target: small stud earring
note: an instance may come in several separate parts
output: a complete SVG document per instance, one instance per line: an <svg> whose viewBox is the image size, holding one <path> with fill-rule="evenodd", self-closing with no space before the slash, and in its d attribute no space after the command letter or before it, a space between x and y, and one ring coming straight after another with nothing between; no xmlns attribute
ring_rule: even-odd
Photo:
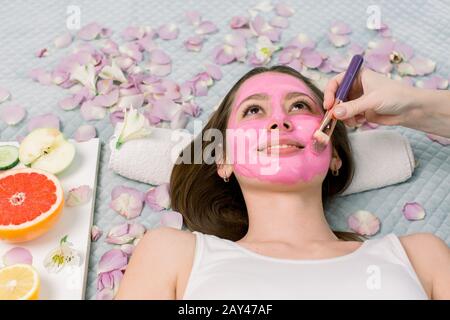
<svg viewBox="0 0 450 320"><path fill-rule="evenodd" d="M229 182L229 178L230 177L226 176L223 178L224 182Z"/></svg>
<svg viewBox="0 0 450 320"><path fill-rule="evenodd" d="M336 170L332 169L331 171L333 176L338 176L339 174L339 169L334 169Z"/></svg>

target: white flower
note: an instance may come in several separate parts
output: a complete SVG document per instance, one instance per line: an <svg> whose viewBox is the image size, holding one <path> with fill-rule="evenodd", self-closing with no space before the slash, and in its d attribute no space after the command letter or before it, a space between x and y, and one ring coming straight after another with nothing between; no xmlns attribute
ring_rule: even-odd
<svg viewBox="0 0 450 320"><path fill-rule="evenodd" d="M263 65L269 63L273 54L273 53L281 49L281 47L277 45L274 45L270 39L266 36L260 36L257 41L255 53L256 59L259 63Z"/></svg>
<svg viewBox="0 0 450 320"><path fill-rule="evenodd" d="M59 246L50 251L47 255L44 261L44 265L48 272L53 273L57 273L66 266L79 266L81 262L81 254L76 250L72 248L72 243L68 242L67 239L67 235L61 239Z"/></svg>
<svg viewBox="0 0 450 320"><path fill-rule="evenodd" d="M116 148L118 148L124 143L129 140L142 138L148 136L151 132L150 123L149 125L148 119L141 114L135 109L134 110L131 106L130 110L125 110L124 121L120 124L120 133L116 144Z"/></svg>
<svg viewBox="0 0 450 320"><path fill-rule="evenodd" d="M115 80L124 83L128 82L123 72L118 66L115 59L112 59L111 64L111 66L107 65L103 67L99 74L99 76L103 79Z"/></svg>
<svg viewBox="0 0 450 320"><path fill-rule="evenodd" d="M76 65L72 70L70 78L71 80L75 80L79 82L87 88L94 94L96 93L96 73L94 65L90 63L89 63L85 65L79 65L81 64Z"/></svg>

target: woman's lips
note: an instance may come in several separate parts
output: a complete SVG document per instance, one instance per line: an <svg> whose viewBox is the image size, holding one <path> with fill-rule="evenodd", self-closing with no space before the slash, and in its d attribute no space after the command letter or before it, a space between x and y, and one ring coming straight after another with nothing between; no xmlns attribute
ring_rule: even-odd
<svg viewBox="0 0 450 320"><path fill-rule="evenodd" d="M304 149L304 145L294 140L290 139L280 139L278 143L271 144L270 142L258 148L258 151L261 152L265 153L269 155L290 156L302 151Z"/></svg>

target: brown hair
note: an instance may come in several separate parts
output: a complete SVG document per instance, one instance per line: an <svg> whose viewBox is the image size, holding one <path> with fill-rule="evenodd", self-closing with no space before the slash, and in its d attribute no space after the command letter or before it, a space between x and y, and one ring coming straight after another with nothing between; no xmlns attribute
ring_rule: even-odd
<svg viewBox="0 0 450 320"><path fill-rule="evenodd" d="M202 152L210 142L203 138L206 130L214 128L220 130L224 137L227 128L227 124L236 92L244 81L257 74L272 71L291 75L303 81L317 96L318 100L323 101L323 94L317 87L295 70L286 66L274 66L270 68L262 67L254 68L237 81L222 101L217 109L212 115L200 134L181 152L180 157L187 153L192 162L175 164L171 175L170 186L171 207L182 214L187 227L191 230L213 235L230 240L236 241L244 237L248 229L248 216L246 206L240 186L234 175L230 176L228 184L224 182L217 173L217 165L204 163L194 165L194 145L201 145ZM333 176L329 170L324 180L322 187L322 199L324 203L331 197L344 191L352 180L354 167L349 143L345 126L338 121L331 140L342 161L338 176ZM357 235L349 232L338 232L334 231L335 235L342 240L361 240Z"/></svg>

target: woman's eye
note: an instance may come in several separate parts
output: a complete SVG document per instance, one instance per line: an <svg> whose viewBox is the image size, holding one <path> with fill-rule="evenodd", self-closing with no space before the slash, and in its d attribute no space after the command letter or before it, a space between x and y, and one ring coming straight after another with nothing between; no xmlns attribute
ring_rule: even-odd
<svg viewBox="0 0 450 320"><path fill-rule="evenodd" d="M302 101L298 101L300 102L295 102L292 106L291 110L292 110L296 111L294 110L310 109L309 105L306 103Z"/></svg>
<svg viewBox="0 0 450 320"><path fill-rule="evenodd" d="M251 105L253 106L250 106L246 109L245 110L243 114L244 117L248 115L253 115L257 114L261 111L261 107L260 107L256 105Z"/></svg>

